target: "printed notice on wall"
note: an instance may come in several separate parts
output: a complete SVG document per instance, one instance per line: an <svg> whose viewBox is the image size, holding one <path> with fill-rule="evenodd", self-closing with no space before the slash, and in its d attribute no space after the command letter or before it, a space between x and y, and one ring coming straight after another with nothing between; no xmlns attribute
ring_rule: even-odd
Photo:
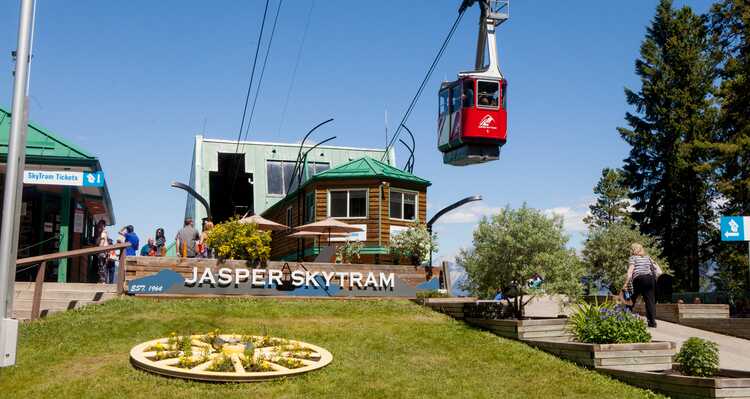
<svg viewBox="0 0 750 399"><path fill-rule="evenodd" d="M76 233L82 233L83 231L84 218L84 214L82 210L77 209L75 212L74 217L74 221L73 232Z"/></svg>

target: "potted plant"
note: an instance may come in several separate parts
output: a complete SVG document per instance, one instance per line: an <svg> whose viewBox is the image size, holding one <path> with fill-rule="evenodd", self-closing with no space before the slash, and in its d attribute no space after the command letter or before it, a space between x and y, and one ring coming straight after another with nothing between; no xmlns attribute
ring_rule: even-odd
<svg viewBox="0 0 750 399"><path fill-rule="evenodd" d="M355 258L358 262L360 259L360 253L364 245L361 241L348 241L343 245L339 246L336 250L336 263L351 263Z"/></svg>
<svg viewBox="0 0 750 399"><path fill-rule="evenodd" d="M390 242L390 248L392 256L396 259L403 257L407 257L413 266L418 266L428 260L430 253L438 252L436 233L430 233L424 224L415 223L407 229L392 236Z"/></svg>

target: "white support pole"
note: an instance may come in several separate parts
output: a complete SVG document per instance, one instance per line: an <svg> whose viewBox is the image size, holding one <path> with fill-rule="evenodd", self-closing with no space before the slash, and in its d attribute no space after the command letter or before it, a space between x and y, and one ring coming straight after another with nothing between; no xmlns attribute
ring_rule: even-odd
<svg viewBox="0 0 750 399"><path fill-rule="evenodd" d="M31 35L33 28L35 0L21 0L13 93L11 122L3 199L2 222L0 229L0 317L0 368L15 365L18 325L17 320L12 319L14 287L23 183L23 174L25 163L25 152L28 116L27 106L29 65L31 60Z"/></svg>

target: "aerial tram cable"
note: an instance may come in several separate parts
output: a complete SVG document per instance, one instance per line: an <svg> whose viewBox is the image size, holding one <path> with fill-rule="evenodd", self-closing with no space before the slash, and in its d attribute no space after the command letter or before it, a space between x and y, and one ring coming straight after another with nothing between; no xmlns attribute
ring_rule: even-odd
<svg viewBox="0 0 750 399"><path fill-rule="evenodd" d="M250 113L244 135L243 141L247 139L254 114L265 71L271 48L277 25L279 15L283 0L279 0L274 20L267 45L263 63L258 81L256 86L257 86Z"/></svg>
<svg viewBox="0 0 750 399"><path fill-rule="evenodd" d="M403 116L396 130L393 134L381 158L381 162L384 162L389 150L398 139L403 126L406 122L414 108L420 97L437 64L441 58L449 42L456 30L460 21L464 14L466 8L461 8L457 17L428 70L411 102Z"/></svg>
<svg viewBox="0 0 750 399"><path fill-rule="evenodd" d="M256 67L257 63L258 55L261 44L265 23L267 15L268 7L270 0L266 0L262 22L260 31L258 37L253 63L252 69L251 70L250 79L246 94L241 121L241 125L239 129L236 148L235 153L239 150L239 146L242 136L244 128L250 96Z"/></svg>
<svg viewBox="0 0 750 399"><path fill-rule="evenodd" d="M261 46L263 34L264 31L268 8L270 0L266 0L264 10L261 26L258 36L250 77L250 79L247 90L243 110L236 146L234 153L238 155L240 143L241 142L246 119L250 96L252 89L259 51ZM235 173L230 191L230 202L233 203L234 186L235 186L237 173Z"/></svg>
<svg viewBox="0 0 750 399"><path fill-rule="evenodd" d="M252 105L243 137L242 136L242 141L246 140L249 133L257 103L265 71L277 25L278 20L281 7L283 3L283 0L279 0L271 31L269 36L269 40L267 44L263 63L258 80L256 85L256 89ZM235 168L232 183L232 187L230 200L231 202L234 190L234 186L240 170L240 163L238 162ZM239 154L240 146L244 152L244 144L238 139L237 147L234 154Z"/></svg>
<svg viewBox="0 0 750 399"><path fill-rule="evenodd" d="M315 0L312 0L303 31L302 39L297 54L292 73L292 75L282 110L281 117L277 131L277 136L281 135L281 130L285 121L285 118L287 111L292 90L296 81L297 72L308 33L311 22L311 18L315 4Z"/></svg>

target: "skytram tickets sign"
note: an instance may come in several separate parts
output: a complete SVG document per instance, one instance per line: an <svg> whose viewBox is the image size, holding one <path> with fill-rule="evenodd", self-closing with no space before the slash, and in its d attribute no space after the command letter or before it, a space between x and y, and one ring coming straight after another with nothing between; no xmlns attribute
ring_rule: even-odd
<svg viewBox="0 0 750 399"><path fill-rule="evenodd" d="M156 274L129 281L127 289L130 295L234 295L283 296L373 297L415 297L417 291L436 290L439 283L436 277L419 284L410 284L394 272L382 271L325 271L293 270L286 264L280 269L260 269L217 267L193 267L189 275L185 276L171 269L162 269Z"/></svg>
<svg viewBox="0 0 750 399"><path fill-rule="evenodd" d="M59 171L42 171L24 170L23 184L48 185L71 186L96 187L100 187L104 186L104 177L103 172Z"/></svg>

